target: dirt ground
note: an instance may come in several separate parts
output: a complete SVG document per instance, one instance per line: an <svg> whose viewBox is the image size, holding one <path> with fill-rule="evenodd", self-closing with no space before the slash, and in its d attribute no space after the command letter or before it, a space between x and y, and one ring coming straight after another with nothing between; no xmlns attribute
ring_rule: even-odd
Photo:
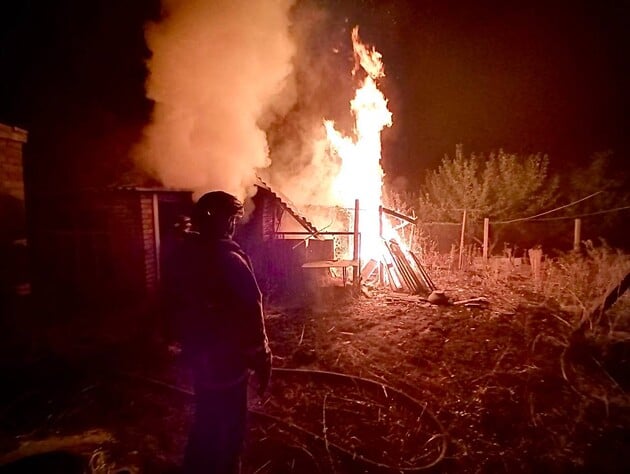
<svg viewBox="0 0 630 474"><path fill-rule="evenodd" d="M305 305L268 305L267 328L277 368L300 369L274 371L270 393L262 400L252 396L250 426L243 461L243 473L475 472L630 472L630 459L626 454L630 437L630 352L627 340L606 332L575 341L567 315L530 291L528 280L516 278L508 284L490 285L472 273L465 280L445 275L436 281L453 302L483 295L489 301L475 307L460 305L435 306L417 297L375 290L357 296L347 287L333 286L319 290ZM173 347L135 338L134 345L80 352L71 347L6 373L0 416L0 473L33 472L177 472L192 411L189 377ZM611 309L618 317L617 331L630 332L630 299L627 294ZM33 467L58 462L60 470ZM341 377L327 371L353 376Z"/></svg>

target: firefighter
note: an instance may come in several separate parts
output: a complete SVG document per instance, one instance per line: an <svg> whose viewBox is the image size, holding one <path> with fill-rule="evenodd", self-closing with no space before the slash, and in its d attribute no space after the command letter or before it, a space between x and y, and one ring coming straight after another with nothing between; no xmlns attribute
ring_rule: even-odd
<svg viewBox="0 0 630 474"><path fill-rule="evenodd" d="M253 372L260 397L265 392L270 378L272 357L265 331L261 293L257 284L250 260L238 244L232 239L237 221L243 215L243 205L237 198L223 191L213 191L203 195L193 207L192 227L184 240L178 274L176 279L177 317L182 329L182 344L185 357L192 367L195 393L195 412L184 457L184 473L240 473L240 457L246 429L248 375Z"/></svg>

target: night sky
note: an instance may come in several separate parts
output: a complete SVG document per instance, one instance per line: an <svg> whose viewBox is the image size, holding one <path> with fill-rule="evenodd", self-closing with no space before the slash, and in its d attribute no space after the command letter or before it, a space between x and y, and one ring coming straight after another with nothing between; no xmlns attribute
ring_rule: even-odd
<svg viewBox="0 0 630 474"><path fill-rule="evenodd" d="M584 163L593 152L613 149L621 160L628 152L628 53L624 39L629 26L630 10L619 2L614 6L605 2L580 2L553 6L553 2L373 2L377 11L390 11L388 23L394 25L390 32L380 32L369 22L363 30L366 38L379 44L390 73L388 85L398 90L392 105L395 116L401 116L402 133L394 138L407 146L395 159L396 168L402 171L413 161L433 162L444 153L454 154L454 143L463 143L466 151L489 151L500 147L515 152L541 152L550 154L552 163Z"/></svg>
<svg viewBox="0 0 630 474"><path fill-rule="evenodd" d="M584 164L595 151L614 150L617 165L622 167L628 153L628 65L624 37L630 29L630 15L624 2L590 2L591 6L558 2L558 7L536 2L468 2L394 0L352 1L319 0L310 2L327 11L321 37L333 41L355 24L360 25L362 38L383 53L387 77L382 84L394 115L394 127L384 133L384 168L388 174L417 178L423 169L436 165L445 153L454 153L455 143L463 143L466 151L488 152L500 148L516 152L544 152L550 155L552 165L561 170L567 164ZM4 3L0 20L0 122L25 128L30 132L28 155L30 172L40 176L54 171L57 182L105 182L132 168L128 153L150 116L151 102L144 98L145 60L150 56L143 37L143 23L160 15L157 0L23 0Z"/></svg>

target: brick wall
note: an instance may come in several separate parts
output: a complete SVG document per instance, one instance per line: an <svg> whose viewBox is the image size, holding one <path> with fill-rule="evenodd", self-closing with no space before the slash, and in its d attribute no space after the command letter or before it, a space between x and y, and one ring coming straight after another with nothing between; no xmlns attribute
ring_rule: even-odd
<svg viewBox="0 0 630 474"><path fill-rule="evenodd" d="M28 265L28 253L26 237L26 222L22 156L22 148L27 139L27 132L18 128L0 124L0 313L2 312L3 302L6 295L26 294L30 291Z"/></svg>
<svg viewBox="0 0 630 474"><path fill-rule="evenodd" d="M27 132L18 128L0 124L0 193L8 195L24 202L24 186L23 177L22 148L27 139Z"/></svg>

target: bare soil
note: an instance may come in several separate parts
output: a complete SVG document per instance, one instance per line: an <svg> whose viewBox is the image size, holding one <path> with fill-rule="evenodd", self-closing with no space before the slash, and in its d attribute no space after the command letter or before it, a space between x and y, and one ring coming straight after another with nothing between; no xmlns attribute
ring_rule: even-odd
<svg viewBox="0 0 630 474"><path fill-rule="evenodd" d="M372 291L370 295L355 295L349 287L333 286L319 290L306 304L288 306L268 305L267 328L277 368L302 368L302 372L274 371L270 393L262 400L252 396L250 427L243 459L244 473L467 472L630 472L630 458L626 454L630 437L630 350L627 338L630 302L627 294L611 310L619 316L615 332L599 331L577 339L573 332L571 316L533 294L526 279L491 285L470 273L465 280L445 275L437 281L453 302L483 295L490 303L477 308L460 305L434 306L419 298L383 291ZM68 342L63 349L6 372L0 421L0 472L72 472L78 458L88 472L177 472L192 412L189 377L179 356L168 350L168 344L135 337L133 343L98 349L85 343L80 350ZM24 468L18 459L49 452L72 454L66 470L33 470L32 464ZM323 371L355 376L351 378L319 373Z"/></svg>

